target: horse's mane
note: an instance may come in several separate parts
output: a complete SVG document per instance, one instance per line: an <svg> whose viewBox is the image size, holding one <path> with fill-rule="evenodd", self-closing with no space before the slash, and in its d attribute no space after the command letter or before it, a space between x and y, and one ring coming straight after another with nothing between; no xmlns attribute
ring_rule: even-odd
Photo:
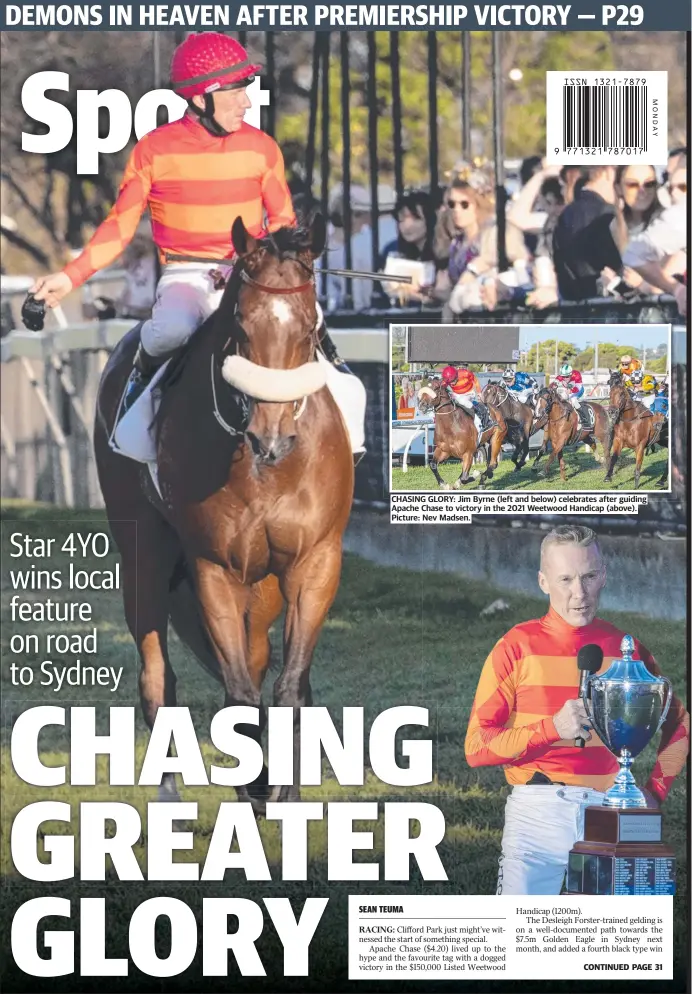
<svg viewBox="0 0 692 994"><path fill-rule="evenodd" d="M303 252L309 250L312 246L312 235L310 229L300 226L285 226L257 241L273 255L279 257L288 252Z"/></svg>

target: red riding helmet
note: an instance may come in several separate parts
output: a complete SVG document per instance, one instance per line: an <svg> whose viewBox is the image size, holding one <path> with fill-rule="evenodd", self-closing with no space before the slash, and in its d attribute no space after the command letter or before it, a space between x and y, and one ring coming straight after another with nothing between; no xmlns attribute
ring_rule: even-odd
<svg viewBox="0 0 692 994"><path fill-rule="evenodd" d="M443 369L442 374L442 379L445 384L449 386L455 383L458 377L458 371L454 366L448 365Z"/></svg>
<svg viewBox="0 0 692 994"><path fill-rule="evenodd" d="M235 39L217 32L205 32L191 35L176 48L171 63L171 80L174 91L189 101L194 95L205 95L240 82L253 76L262 69L262 65L252 63L245 48Z"/></svg>

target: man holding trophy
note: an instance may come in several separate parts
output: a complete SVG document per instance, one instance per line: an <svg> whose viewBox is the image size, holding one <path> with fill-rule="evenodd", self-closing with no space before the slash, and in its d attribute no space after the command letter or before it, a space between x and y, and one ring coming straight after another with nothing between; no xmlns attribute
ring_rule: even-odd
<svg viewBox="0 0 692 994"><path fill-rule="evenodd" d="M595 617L607 574L594 531L582 525L565 525L553 529L542 542L538 582L551 604L545 617L515 626L495 645L482 670L466 735L466 756L470 766L502 765L512 790L507 800L497 894L559 895L570 863L568 889L586 893L671 893L672 853L660 845L660 804L664 801L677 774L683 769L689 746L689 716L645 647L611 624ZM661 726L662 732L656 763L643 793L636 787L628 766ZM652 889L622 890L645 872L660 875ZM644 841L657 842L661 859L635 863L644 850ZM589 840L596 824L598 840L590 848L584 840L585 822Z"/></svg>

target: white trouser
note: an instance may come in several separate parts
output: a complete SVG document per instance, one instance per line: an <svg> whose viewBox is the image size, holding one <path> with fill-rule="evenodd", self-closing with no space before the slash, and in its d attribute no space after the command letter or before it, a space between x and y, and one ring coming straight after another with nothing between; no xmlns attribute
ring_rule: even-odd
<svg viewBox="0 0 692 994"><path fill-rule="evenodd" d="M470 413L473 417L475 425L479 433L482 431L482 423L480 418L473 406L473 402L478 400L475 391L461 395L455 393L451 390L451 396L453 400L457 405L462 407Z"/></svg>
<svg viewBox="0 0 692 994"><path fill-rule="evenodd" d="M530 398L533 393L533 387L529 387L518 391L514 391L518 400L522 403L527 404Z"/></svg>
<svg viewBox="0 0 692 994"><path fill-rule="evenodd" d="M656 399L655 395L651 394L652 395L645 395L641 397L641 403L649 409L652 407Z"/></svg>
<svg viewBox="0 0 692 994"><path fill-rule="evenodd" d="M473 402L478 400L475 391L464 394L457 394L451 391L451 396L455 404L463 407L470 412L473 413L474 409L473 406Z"/></svg>
<svg viewBox="0 0 692 994"><path fill-rule="evenodd" d="M576 395L571 395L569 391L564 387L560 386L557 391L558 395L564 400L568 400L571 404L575 410L579 410L581 405L579 400Z"/></svg>
<svg viewBox="0 0 692 994"><path fill-rule="evenodd" d="M141 334L141 343L146 352L153 357L164 357L186 343L194 331L219 307L224 290L215 290L209 272L213 264L176 263L165 267L156 289L156 296L151 318L143 323Z"/></svg>
<svg viewBox="0 0 692 994"><path fill-rule="evenodd" d="M588 805L601 805L604 797L602 792L583 787L548 785L514 786L506 802L504 827L498 877L497 893L516 895L560 895L569 855L575 842L583 840L584 826L584 811Z"/></svg>
<svg viewBox="0 0 692 994"><path fill-rule="evenodd" d="M166 267L158 284L152 317L142 325L141 340L146 352L153 357L166 356L186 343L197 328L219 307L224 290L215 290L210 275L210 264L176 263ZM328 360L323 360L327 370L327 385L342 413L350 436L353 453L364 452L366 392L360 380L355 376L338 372ZM231 271L225 267L219 267L225 276ZM318 304L318 319L322 315Z"/></svg>

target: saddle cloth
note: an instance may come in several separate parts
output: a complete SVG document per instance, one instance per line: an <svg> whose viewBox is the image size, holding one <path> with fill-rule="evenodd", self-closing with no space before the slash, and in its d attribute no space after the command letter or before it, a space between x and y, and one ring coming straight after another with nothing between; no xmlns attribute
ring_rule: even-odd
<svg viewBox="0 0 692 994"><path fill-rule="evenodd" d="M592 429L595 427L595 412L591 404L582 403L577 413L579 418L579 428Z"/></svg>
<svg viewBox="0 0 692 994"><path fill-rule="evenodd" d="M170 360L155 371L150 383L117 425L109 440L110 447L120 454L149 466L156 484L155 473L157 454L154 421L161 399L161 392L157 387ZM361 381L353 374L340 372L318 352L317 361L325 366L327 385L343 418L354 453L364 452L365 428L366 391Z"/></svg>

